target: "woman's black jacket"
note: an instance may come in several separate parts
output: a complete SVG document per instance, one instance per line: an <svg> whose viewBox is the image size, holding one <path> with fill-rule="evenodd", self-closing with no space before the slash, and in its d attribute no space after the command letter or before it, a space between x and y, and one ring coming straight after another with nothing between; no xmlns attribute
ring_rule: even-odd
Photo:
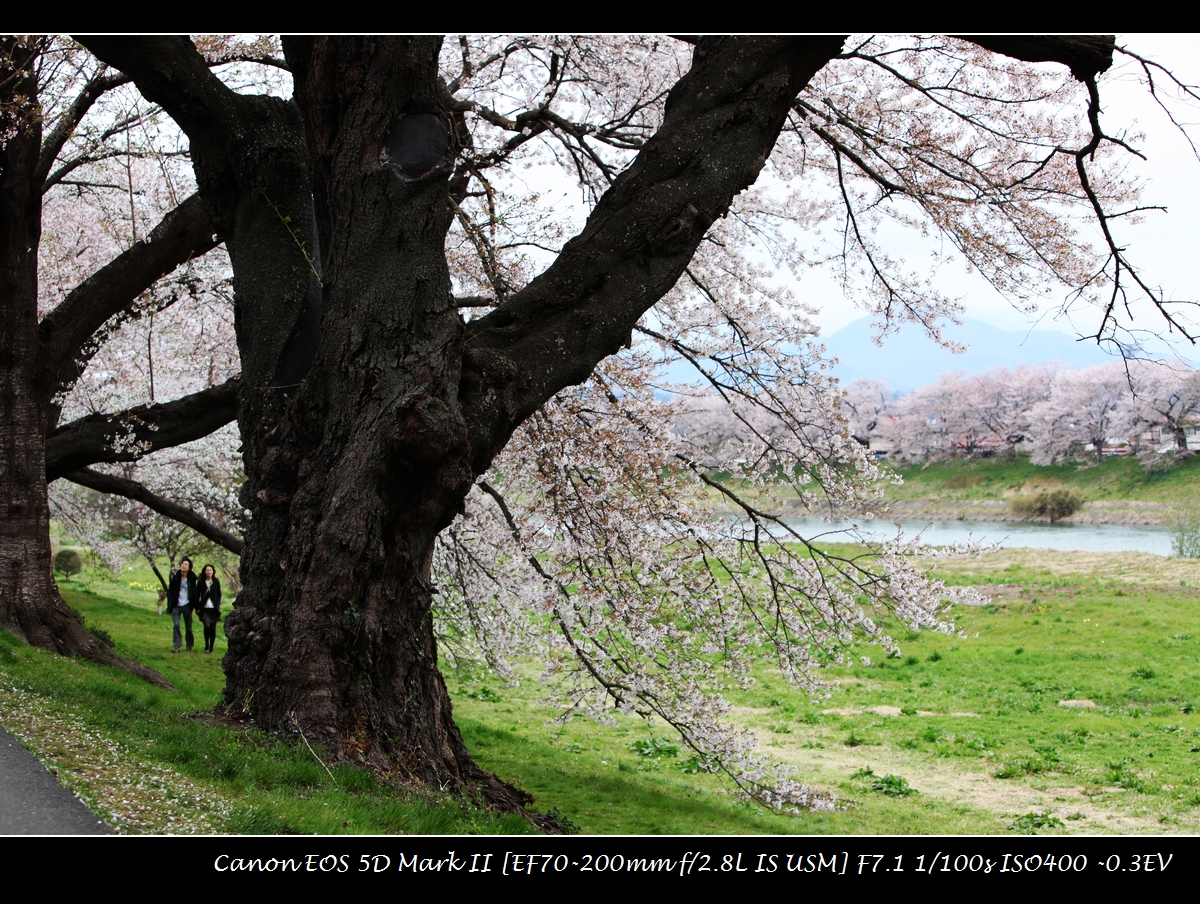
<svg viewBox="0 0 1200 904"><path fill-rule="evenodd" d="M205 611L206 602L211 601L213 605L213 611L219 617L220 613L221 591L219 579L214 576L210 587L206 589L202 579L197 579L198 591L198 600L195 606L197 612Z"/></svg>
<svg viewBox="0 0 1200 904"><path fill-rule="evenodd" d="M167 594L168 612L172 614L179 610L178 599L181 587L181 574L177 570L172 576L169 583ZM199 598L198 582L195 573L189 570L187 575L188 589L188 597L191 607L195 612Z"/></svg>

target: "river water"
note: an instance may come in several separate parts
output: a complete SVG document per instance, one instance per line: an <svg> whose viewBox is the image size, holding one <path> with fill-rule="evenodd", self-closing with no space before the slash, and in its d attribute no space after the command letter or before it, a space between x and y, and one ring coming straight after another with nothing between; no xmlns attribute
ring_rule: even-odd
<svg viewBox="0 0 1200 904"><path fill-rule="evenodd" d="M900 521L899 528L907 538L919 534L927 546L955 545L975 541L1007 547L1096 552L1136 552L1167 556L1171 555L1171 532L1167 527L1133 525L1028 523L1022 522L919 521ZM825 533L827 542L853 542L853 538L832 532L839 530L839 525L809 518L788 518L787 524L808 539ZM858 522L861 534L869 540L893 539L898 531L895 522L882 521Z"/></svg>

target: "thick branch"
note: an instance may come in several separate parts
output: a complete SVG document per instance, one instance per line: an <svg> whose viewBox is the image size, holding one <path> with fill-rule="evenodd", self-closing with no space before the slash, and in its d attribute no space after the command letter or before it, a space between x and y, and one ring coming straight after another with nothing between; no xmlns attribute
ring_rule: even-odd
<svg viewBox="0 0 1200 904"><path fill-rule="evenodd" d="M726 214L735 196L754 181L773 147L796 96L818 70L841 51L840 36L796 38L704 38L697 47L691 71L675 85L667 101L663 125L601 199L582 232L569 242L551 268L491 313L467 325L462 398L472 425L475 465L481 472L517 425L563 387L583 381L599 361L626 345L638 318L667 292L680 276L712 221Z"/></svg>
<svg viewBox="0 0 1200 904"><path fill-rule="evenodd" d="M100 492L124 497L141 503L155 512L189 527L211 541L237 555L241 555L244 545L242 540L208 520L193 510L156 494L135 481L86 469L81 469L63 475L67 480Z"/></svg>
<svg viewBox="0 0 1200 904"><path fill-rule="evenodd" d="M148 236L82 282L64 300L43 318L39 330L47 358L47 367L58 384L77 378L76 361L84 346L109 318L126 309L157 280L191 258L204 254L219 243L199 195L193 195L167 214Z"/></svg>
<svg viewBox="0 0 1200 904"><path fill-rule="evenodd" d="M188 37L174 36L135 37L104 36L75 36L77 40L103 61L133 78L142 94L152 102L160 104L195 142L197 132L211 131L225 125L232 125L236 117L234 110L238 96L210 71L209 66Z"/></svg>
<svg viewBox="0 0 1200 904"><path fill-rule="evenodd" d="M954 35L957 37L999 54L1027 62L1055 62L1067 65L1076 79L1084 82L1111 68L1116 36L1110 35Z"/></svg>
<svg viewBox="0 0 1200 904"><path fill-rule="evenodd" d="M172 447L207 436L235 419L237 411L237 394L240 381L236 376L219 385L168 403L136 407L114 415L90 415L58 428L46 440L46 477L50 481L92 464L102 462L132 462L160 449Z"/></svg>
<svg viewBox="0 0 1200 904"><path fill-rule="evenodd" d="M313 267L304 250L316 244L310 228L313 203L309 156L299 109L292 101L267 95L239 94L224 86L189 39L178 37L84 37L79 40L105 62L130 75L143 96L162 107L187 134L200 192L215 228L224 238L237 277L238 332L243 374L249 385L276 386L282 361L306 304Z"/></svg>

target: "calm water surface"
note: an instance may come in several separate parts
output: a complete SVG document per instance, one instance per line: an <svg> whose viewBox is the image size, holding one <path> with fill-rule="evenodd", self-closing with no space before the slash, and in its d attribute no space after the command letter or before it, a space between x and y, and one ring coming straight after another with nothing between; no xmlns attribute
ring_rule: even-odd
<svg viewBox="0 0 1200 904"><path fill-rule="evenodd" d="M926 545L935 546L953 545L976 541L1008 547L1095 552L1138 552L1166 556L1171 555L1171 532L1166 527L1093 524L1046 524L1014 522L929 521L900 521L900 529L906 537L919 534ZM850 537L838 534L839 525L806 518L791 518L786 523L809 540L819 534L828 534L826 539L831 542L852 541ZM888 521L858 522L862 534L869 539L880 540L895 538L897 531L896 524Z"/></svg>

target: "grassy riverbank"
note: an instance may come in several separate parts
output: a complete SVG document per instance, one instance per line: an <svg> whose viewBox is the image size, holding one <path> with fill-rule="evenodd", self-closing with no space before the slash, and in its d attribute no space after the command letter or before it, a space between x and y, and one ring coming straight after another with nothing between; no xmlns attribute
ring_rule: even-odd
<svg viewBox="0 0 1200 904"><path fill-rule="evenodd" d="M732 696L735 717L758 732L765 751L798 767L802 777L841 798L842 809L787 818L737 802L715 777L692 773L664 727L618 718L615 729L578 718L554 727L533 665L516 688L482 672L447 675L458 721L479 762L534 794L539 811L556 810L582 831L592 833L1108 833L1196 832L1200 822L1200 564L1145 556L1091 556L1010 550L945 566L948 581L982 587L994 602L958 613L962 636L910 635L898 628L904 655L891 660L866 647L874 663L830 670L828 697L812 698L787 686L765 665L752 689ZM353 766L327 767L300 739L218 725L203 715L220 696L222 636L215 656L169 653L170 620L155 615L154 595L125 581L69 581L64 593L92 624L111 633L119 649L164 672L181 690L172 695L118 672L42 653L0 634L0 720L109 822L129 832L526 832L520 819L495 817L460 802L396 788Z"/></svg>
<svg viewBox="0 0 1200 904"><path fill-rule="evenodd" d="M904 483L887 487L886 496L898 517L977 520L1016 520L1009 506L1013 500L1052 490L1065 490L1078 495L1085 503L1083 510L1067 520L1077 523L1161 524L1168 517L1171 506L1183 498L1200 499L1200 456L1191 456L1169 467L1146 468L1134 458L1107 457L1102 464L1089 463L1036 466L1023 456L1010 460L999 458L937 462L895 469Z"/></svg>

